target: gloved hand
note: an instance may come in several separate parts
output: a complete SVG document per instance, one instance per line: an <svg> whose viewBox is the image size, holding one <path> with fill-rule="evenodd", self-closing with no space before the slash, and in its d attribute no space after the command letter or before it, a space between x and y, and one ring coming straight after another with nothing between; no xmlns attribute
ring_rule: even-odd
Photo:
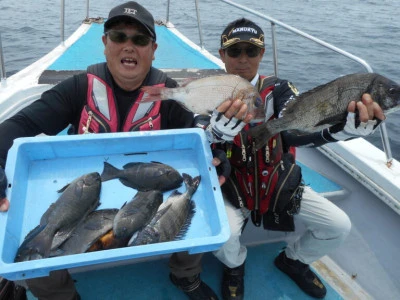
<svg viewBox="0 0 400 300"><path fill-rule="evenodd" d="M213 165L216 166L217 175L219 176L219 181L220 185L222 185L230 175L231 171L231 166L226 154L223 150L219 149L214 149L212 150L213 158Z"/></svg>
<svg viewBox="0 0 400 300"><path fill-rule="evenodd" d="M358 116L358 111L354 112L348 112L347 116L346 123L337 124L329 128L329 132L332 137L337 140L346 140L351 138L360 137L364 137L374 133L377 127L382 121L378 119L369 120L366 122L360 122Z"/></svg>
<svg viewBox="0 0 400 300"><path fill-rule="evenodd" d="M229 119L225 117L223 113L214 110L210 120L211 130L214 137L214 142L218 142L233 141L234 137L241 131L246 124L243 121L233 117Z"/></svg>
<svg viewBox="0 0 400 300"><path fill-rule="evenodd" d="M5 193L7 186L7 179L3 168L0 165L0 200L6 197L6 193Z"/></svg>

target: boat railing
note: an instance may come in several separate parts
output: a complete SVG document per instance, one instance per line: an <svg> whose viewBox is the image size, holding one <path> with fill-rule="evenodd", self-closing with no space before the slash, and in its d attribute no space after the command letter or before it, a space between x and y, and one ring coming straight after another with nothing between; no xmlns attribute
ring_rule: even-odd
<svg viewBox="0 0 400 300"><path fill-rule="evenodd" d="M279 26L297 35L314 42L319 45L350 59L364 67L367 72L373 72L371 66L364 60L331 44L324 41L284 23L277 20L269 16L229 0L218 0L220 1L261 18L269 22L271 26L271 33L274 69L275 74L277 77L279 72L278 67L278 59L276 37L276 26ZM380 132L387 163L390 164L392 160L392 155L387 131L385 123L382 123L380 127ZM200 47L204 49L204 45L202 31L199 5L198 4L198 0L195 0L196 13L200 40ZM0 76L1 82L5 81L6 75L3 58L3 55L1 41L1 35L0 38ZM61 0L61 42L64 43L65 37L64 32L65 0ZM169 21L170 4L170 0L167 0L167 13L166 20ZM86 0L87 6L86 18L89 18L89 0Z"/></svg>
<svg viewBox="0 0 400 300"><path fill-rule="evenodd" d="M324 47L357 63L364 67L366 71L371 73L374 71L369 64L364 60L356 56L333 45L311 35L289 25L279 21L267 15L266 15L242 5L229 0L218 0L220 1L261 18L269 22L271 26L271 33L273 57L274 69L275 74L277 77L279 72L278 67L278 59L276 37L276 26L279 26L299 36L316 43L321 46ZM388 134L385 123L382 123L379 127L384 151L386 156L386 161L388 165L393 161ZM198 0L195 0L196 12L200 38L200 44L201 48L204 48L199 9ZM169 10L170 0L168 0L167 17L167 22L169 19Z"/></svg>

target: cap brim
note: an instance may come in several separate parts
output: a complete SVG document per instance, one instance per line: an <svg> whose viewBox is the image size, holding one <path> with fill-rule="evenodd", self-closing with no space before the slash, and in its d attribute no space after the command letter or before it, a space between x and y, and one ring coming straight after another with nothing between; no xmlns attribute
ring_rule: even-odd
<svg viewBox="0 0 400 300"><path fill-rule="evenodd" d="M234 36L228 40L223 43L222 44L221 49L225 49L235 44L240 43L249 43L254 45L260 48L265 48L265 46L264 42L259 39L255 38L254 35L244 34L242 32L242 34Z"/></svg>
<svg viewBox="0 0 400 300"><path fill-rule="evenodd" d="M114 16L116 17L109 18L104 24L104 30L109 29L115 24L119 22L135 22L140 24L147 30L151 37L155 38L155 34L147 25L143 23L139 20L131 16Z"/></svg>

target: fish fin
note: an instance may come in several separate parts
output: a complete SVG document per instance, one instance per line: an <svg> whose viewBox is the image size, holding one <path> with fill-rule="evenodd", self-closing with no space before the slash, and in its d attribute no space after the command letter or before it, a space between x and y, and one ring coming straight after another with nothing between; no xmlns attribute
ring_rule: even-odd
<svg viewBox="0 0 400 300"><path fill-rule="evenodd" d="M248 135L253 137L255 140L255 146L256 150L258 150L262 147L267 144L268 140L275 134L270 132L267 126L268 122L253 127L248 130Z"/></svg>
<svg viewBox="0 0 400 300"><path fill-rule="evenodd" d="M128 180L124 178L119 178L120 182L124 185L128 187L142 191L146 191L146 189L144 189L139 186L133 184Z"/></svg>
<svg viewBox="0 0 400 300"><path fill-rule="evenodd" d="M323 126L325 126L330 127L339 123L341 123L337 121L340 120L341 115L334 115L334 116L327 118L324 119L314 125L314 127Z"/></svg>
<svg viewBox="0 0 400 300"><path fill-rule="evenodd" d="M100 175L101 179L102 182L107 181L113 179L117 177L120 170L112 165L106 162L104 162L104 166L102 174Z"/></svg>
<svg viewBox="0 0 400 300"><path fill-rule="evenodd" d="M68 188L70 184L65 185L63 188L62 188L56 191L59 193L62 193L63 192Z"/></svg>
<svg viewBox="0 0 400 300"><path fill-rule="evenodd" d="M134 167L138 165L140 165L144 163L142 162L132 162L125 164L123 167L123 169L126 169Z"/></svg>
<svg viewBox="0 0 400 300"><path fill-rule="evenodd" d="M180 230L176 236L174 240L178 240L183 239L190 227L192 219L196 212L195 205L194 201L190 201L189 210L187 217L185 221Z"/></svg>
<svg viewBox="0 0 400 300"><path fill-rule="evenodd" d="M127 246L132 246L134 241L135 241L138 236L138 235L140 231L138 230L139 231L135 231L129 240L127 244Z"/></svg>
<svg viewBox="0 0 400 300"><path fill-rule="evenodd" d="M201 177L201 176L192 177L188 174L186 173L182 173L183 180L190 195L193 195L194 193L197 189L200 183Z"/></svg>
<svg viewBox="0 0 400 300"><path fill-rule="evenodd" d="M125 201L125 203L121 206L121 210L127 203L127 201Z"/></svg>
<svg viewBox="0 0 400 300"><path fill-rule="evenodd" d="M149 86L144 86L140 89L144 92L143 98L142 96L141 102L151 102L168 99L169 98L164 98L163 93L164 90L168 88L163 87Z"/></svg>

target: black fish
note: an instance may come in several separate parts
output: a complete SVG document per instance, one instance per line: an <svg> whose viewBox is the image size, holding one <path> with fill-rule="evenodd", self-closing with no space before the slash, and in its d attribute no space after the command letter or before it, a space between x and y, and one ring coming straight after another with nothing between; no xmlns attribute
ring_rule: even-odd
<svg viewBox="0 0 400 300"><path fill-rule="evenodd" d="M75 254L83 253L89 250L94 243L99 239L113 229L113 225L114 219L119 209L101 209L92 212L76 227L71 236L58 248L54 251L52 251L50 256L57 256Z"/></svg>
<svg viewBox="0 0 400 300"><path fill-rule="evenodd" d="M182 174L186 186L186 190L183 194L176 190L168 198L159 208L155 216L146 227L133 236L128 246L132 246L156 243L161 242L170 241L184 236L188 229L195 211L195 204L191 199L200 184L200 176L193 178L189 175L184 173Z"/></svg>
<svg viewBox="0 0 400 300"><path fill-rule="evenodd" d="M163 195L160 191L154 190L143 192L139 191L133 198L132 200L124 204L123 206L116 215L114 220L113 231L115 238L124 241L125 247L129 240L134 233L145 226L153 218L163 201Z"/></svg>
<svg viewBox="0 0 400 300"><path fill-rule="evenodd" d="M280 118L271 120L252 128L248 132L249 135L254 137L256 141L255 144L256 149L260 149L273 136L281 131L292 130L303 132L318 132L325 128L342 123L346 121L347 111L348 104L352 101L360 101L364 93L369 93L374 101L378 103L386 114L390 113L396 110L400 109L400 86L393 81L380 75L372 73L360 73L347 75L315 88L296 97L294 101L290 101L283 110Z"/></svg>
<svg viewBox="0 0 400 300"><path fill-rule="evenodd" d="M119 169L104 161L104 168L101 176L102 182L117 178L126 186L142 191L156 190L165 191L177 188L182 184L183 180L179 172L170 166L159 162L148 162L150 163L139 162L129 163L123 166L122 170Z"/></svg>
<svg viewBox="0 0 400 300"><path fill-rule="evenodd" d="M75 227L92 211L99 205L99 198L101 187L101 179L99 173L93 172L82 176L74 180L65 190L55 203L51 204L40 220L40 225L28 234L24 241L19 248L15 260L17 262L37 259L49 257L54 237L58 232L72 232ZM63 236L68 239L68 234Z"/></svg>

